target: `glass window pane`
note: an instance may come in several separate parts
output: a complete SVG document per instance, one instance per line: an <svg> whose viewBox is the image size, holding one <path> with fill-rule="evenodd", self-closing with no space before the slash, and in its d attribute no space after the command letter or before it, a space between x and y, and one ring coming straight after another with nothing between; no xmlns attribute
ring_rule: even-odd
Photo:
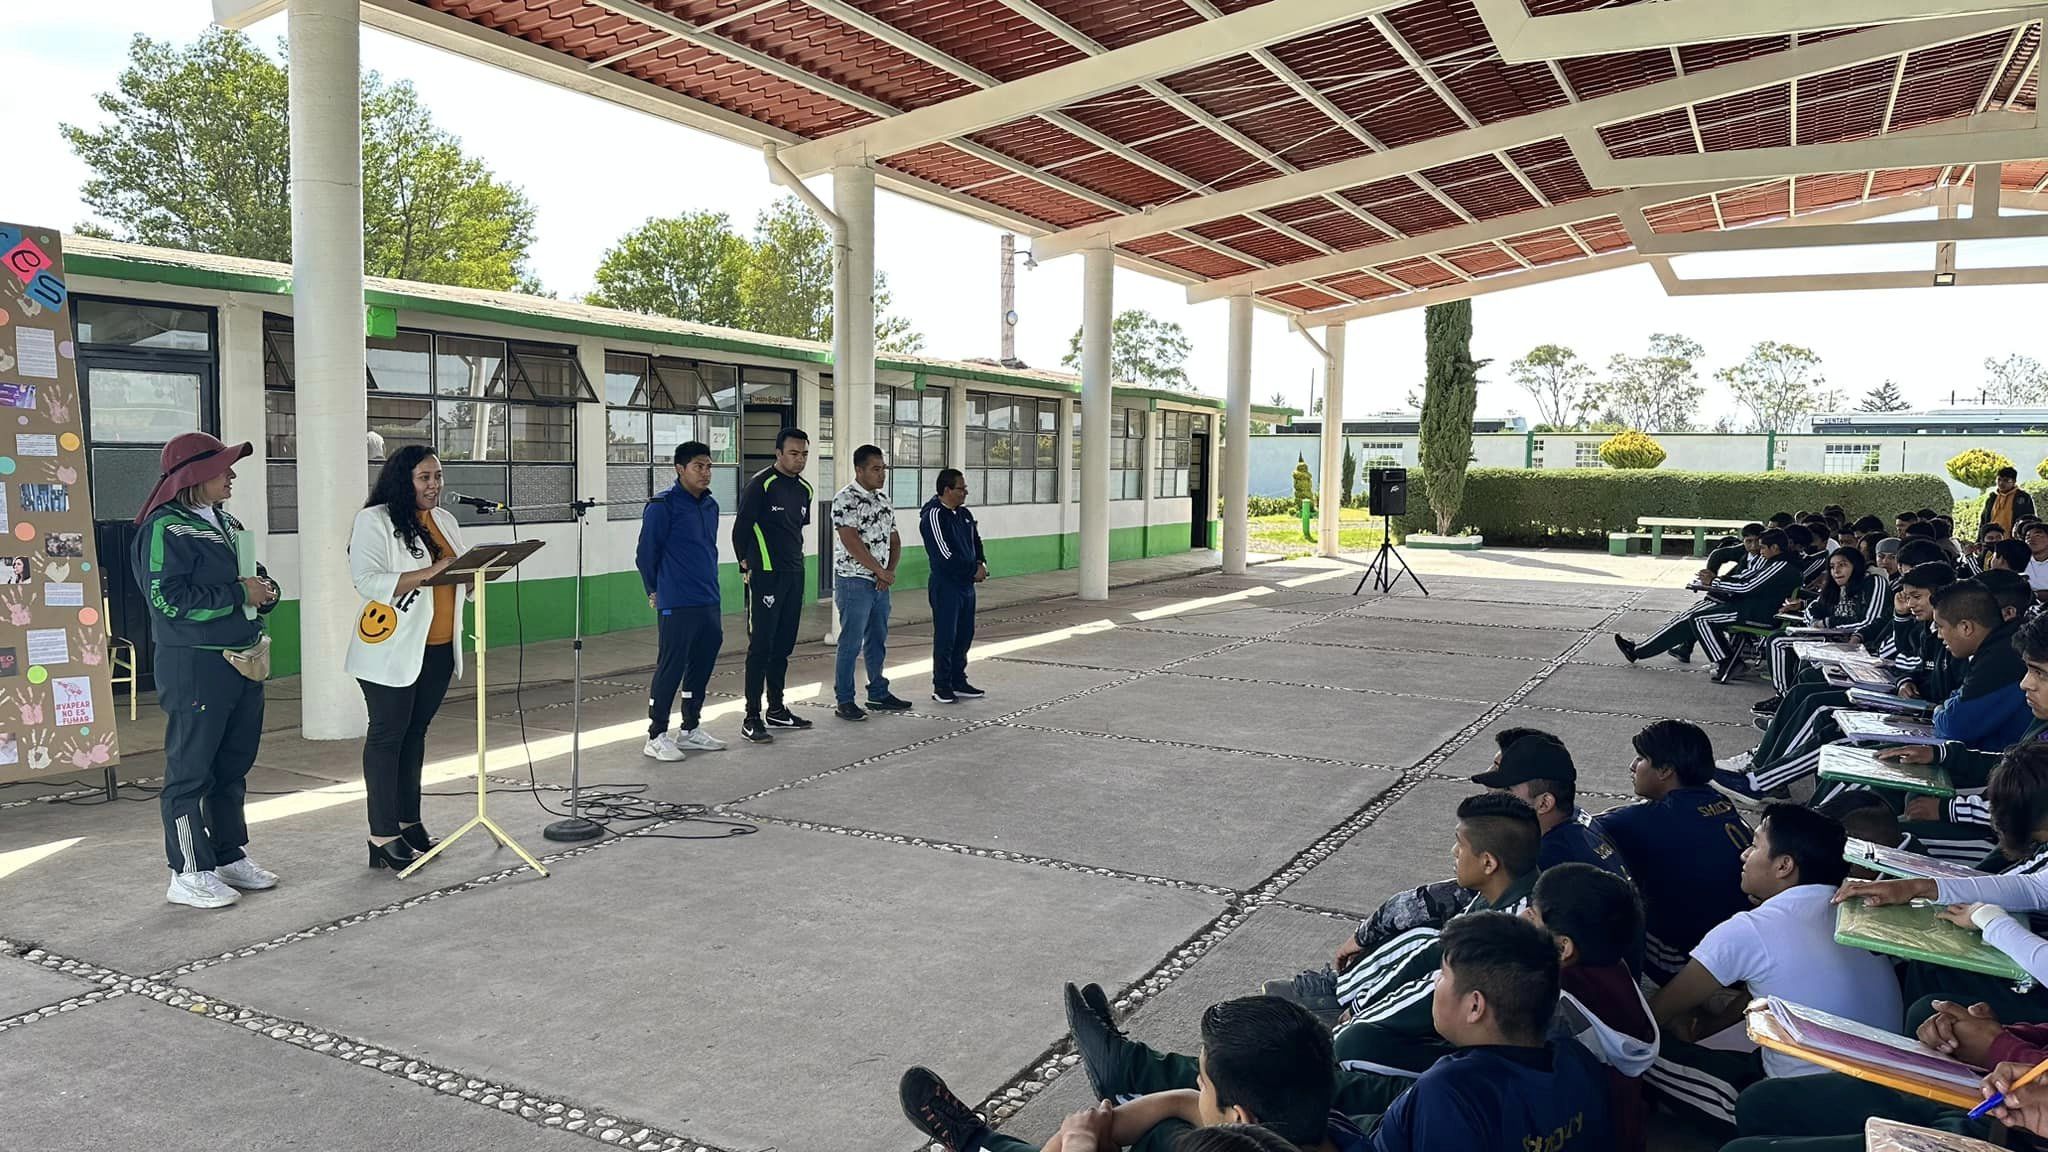
<svg viewBox="0 0 2048 1152"><path fill-rule="evenodd" d="M562 522L572 518L568 506L574 496L575 468L567 465L534 465L510 467L511 493L509 501L514 507L532 510L519 513L522 522Z"/></svg>
<svg viewBox="0 0 2048 1152"><path fill-rule="evenodd" d="M510 502L508 469L502 464L470 464L444 464L444 488L498 501ZM467 506L454 506L450 509L464 527L475 525L506 526L509 519L501 512L484 513Z"/></svg>
<svg viewBox="0 0 2048 1152"><path fill-rule="evenodd" d="M435 376L437 392L444 396L484 397L505 395L503 379L505 348L503 341L483 340L467 337L440 335L435 337Z"/></svg>
<svg viewBox="0 0 2048 1152"><path fill-rule="evenodd" d="M645 411L613 409L607 413L608 429L607 460L616 464L644 464L649 462L649 416Z"/></svg>
<svg viewBox="0 0 2048 1152"><path fill-rule="evenodd" d="M1046 468L1035 470L1035 503L1055 503L1057 498L1057 473L1055 469Z"/></svg>
<svg viewBox="0 0 2048 1152"><path fill-rule="evenodd" d="M1011 503L1011 472L1006 468L988 470L982 489L982 503L991 505Z"/></svg>
<svg viewBox="0 0 2048 1152"><path fill-rule="evenodd" d="M892 506L900 508L914 508L922 505L921 470L914 468L899 469L890 472L890 488L892 496Z"/></svg>
<svg viewBox="0 0 2048 1152"><path fill-rule="evenodd" d="M365 343L367 372L374 390L379 392L426 395L431 391L432 354L432 336L427 333L402 331L392 339L370 338Z"/></svg>
<svg viewBox="0 0 2048 1152"><path fill-rule="evenodd" d="M714 467L711 491L720 504L722 515L730 516L735 514L738 504L739 477L737 467L727 466Z"/></svg>
<svg viewBox="0 0 2048 1152"><path fill-rule="evenodd" d="M1056 435L1049 432L1041 432L1035 438L1034 464L1039 467L1051 467L1055 464L1056 448Z"/></svg>
<svg viewBox="0 0 2048 1152"><path fill-rule="evenodd" d="M530 405L511 405L510 412L511 455L514 460L567 462L574 460L573 419L575 410L570 407Z"/></svg>
<svg viewBox="0 0 2048 1152"><path fill-rule="evenodd" d="M636 520L641 518L644 503L650 496L651 469L640 465L607 467L606 472L606 484L607 518L611 520Z"/></svg>
<svg viewBox="0 0 2048 1152"><path fill-rule="evenodd" d="M732 365L698 362L694 366L701 383L703 394L712 406L723 411L736 412L739 393L738 372ZM694 406L700 401L686 401L679 394L675 398L677 403Z"/></svg>
<svg viewBox="0 0 2048 1152"><path fill-rule="evenodd" d="M657 413L652 416L652 436L650 453L648 460L653 463L672 462L676 448L686 441L697 438L698 417L694 414L682 413Z"/></svg>
<svg viewBox="0 0 2048 1152"><path fill-rule="evenodd" d="M891 436L888 463L892 469L903 468L914 470L923 463L919 430L914 427L897 427Z"/></svg>
<svg viewBox="0 0 2048 1152"><path fill-rule="evenodd" d="M506 460L507 404L471 401L441 402L438 408L437 430L438 454L446 461Z"/></svg>
<svg viewBox="0 0 2048 1152"><path fill-rule="evenodd" d="M1040 400L1038 414L1038 427L1039 431L1050 434L1057 434L1058 416L1061 402L1054 400Z"/></svg>
<svg viewBox="0 0 2048 1152"><path fill-rule="evenodd" d="M87 415L94 442L162 444L179 434L200 429L201 377L195 373L93 368L87 373Z"/></svg>
<svg viewBox="0 0 2048 1152"><path fill-rule="evenodd" d="M649 370L647 357L635 355L607 352L604 386L604 399L607 404L621 406L630 405L643 405L648 401L641 393Z"/></svg>
<svg viewBox="0 0 2048 1152"><path fill-rule="evenodd" d="M265 329L264 371L264 388L269 389L289 389L293 387L293 374L295 355L294 335L289 329Z"/></svg>
<svg viewBox="0 0 2048 1152"><path fill-rule="evenodd" d="M946 443L947 431L942 427L926 427L917 434L921 445L920 464L926 468L952 463L946 459Z"/></svg>
<svg viewBox="0 0 2048 1152"><path fill-rule="evenodd" d="M989 400L988 394L971 391L968 395L968 407L967 426L971 428L985 428L987 424L987 411Z"/></svg>
<svg viewBox="0 0 2048 1152"><path fill-rule="evenodd" d="M987 426L992 430L1010 430L1014 425L1014 404L1010 398L1002 396L991 396L987 403Z"/></svg>
<svg viewBox="0 0 2048 1152"><path fill-rule="evenodd" d="M756 367L747 367L741 370L745 386L746 403L765 405L795 405L795 374L787 370Z"/></svg>
<svg viewBox="0 0 2048 1152"><path fill-rule="evenodd" d="M873 425L878 428L883 428L894 424L894 387L877 385L874 391L873 406Z"/></svg>
<svg viewBox="0 0 2048 1152"><path fill-rule="evenodd" d="M897 390L894 403L894 422L900 425L916 425L920 423L922 407L921 395L913 389L905 388Z"/></svg>
<svg viewBox="0 0 2048 1152"><path fill-rule="evenodd" d="M264 452L267 459L282 460L296 458L295 415L295 394L290 392L270 391L265 393L265 429Z"/></svg>
<svg viewBox="0 0 2048 1152"><path fill-rule="evenodd" d="M373 394L367 399L369 432L373 434L372 450L381 441L382 453L371 458L387 456L408 445L416 444L431 447L433 443L433 404L432 400L392 397Z"/></svg>
<svg viewBox="0 0 2048 1152"><path fill-rule="evenodd" d="M521 377L537 398L559 400L581 400L584 395L582 371L573 351L545 347L515 346L513 351Z"/></svg>
<svg viewBox="0 0 2048 1152"><path fill-rule="evenodd" d="M138 512L160 475L161 454L157 448L116 448L96 447L91 451L89 473L92 494L94 518L98 520L129 520Z"/></svg>
<svg viewBox="0 0 2048 1152"><path fill-rule="evenodd" d="M197 351L207 351L210 347L210 314L204 310L80 298L75 304L76 341L83 344Z"/></svg>
<svg viewBox="0 0 2048 1152"><path fill-rule="evenodd" d="M834 439L834 395L833 378L829 373L820 376L818 436L814 448L815 454L830 454Z"/></svg>
<svg viewBox="0 0 2048 1152"><path fill-rule="evenodd" d="M977 502L986 503L985 494L987 479L987 474L984 469L976 468L969 468L964 470L965 477L969 490L970 497Z"/></svg>
<svg viewBox="0 0 2048 1152"><path fill-rule="evenodd" d="M274 533L295 532L297 528L296 485L296 465L289 462L272 462L266 466L265 473L267 502L269 517L269 532Z"/></svg>
<svg viewBox="0 0 2048 1152"><path fill-rule="evenodd" d="M700 436L711 448L713 463L718 464L737 463L739 459L739 438L737 432L737 416L699 413L697 419L697 425Z"/></svg>
<svg viewBox="0 0 2048 1152"><path fill-rule="evenodd" d="M921 398L921 418L924 425L934 427L943 427L947 422L948 392L928 388Z"/></svg>

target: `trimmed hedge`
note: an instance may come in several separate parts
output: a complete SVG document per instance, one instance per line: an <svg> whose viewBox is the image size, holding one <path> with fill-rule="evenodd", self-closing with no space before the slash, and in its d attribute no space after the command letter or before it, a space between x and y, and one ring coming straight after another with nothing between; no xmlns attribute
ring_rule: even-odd
<svg viewBox="0 0 2048 1152"><path fill-rule="evenodd" d="M1951 505L1948 483L1934 475L1758 473L1709 473L1655 470L1477 468L1469 472L1456 532L1482 534L1488 542L1506 545L1563 545L1604 546L1608 532L1637 532L1639 516L1760 519L1776 511L1814 511L1838 502L1856 516L1869 511L1888 520L1898 509ZM1397 521L1404 532L1433 532L1435 523L1418 473L1411 473L1408 514Z"/></svg>

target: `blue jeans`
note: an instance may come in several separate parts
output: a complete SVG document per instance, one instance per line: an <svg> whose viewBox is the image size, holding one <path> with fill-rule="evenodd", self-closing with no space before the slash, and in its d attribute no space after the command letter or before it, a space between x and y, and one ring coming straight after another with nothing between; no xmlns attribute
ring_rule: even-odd
<svg viewBox="0 0 2048 1152"><path fill-rule="evenodd" d="M872 579L836 577L833 582L833 596L839 619L834 688L837 702L843 704L854 702L855 661L864 648L868 680L868 699L880 699L889 695L889 682L883 673L891 599L888 590L879 588Z"/></svg>

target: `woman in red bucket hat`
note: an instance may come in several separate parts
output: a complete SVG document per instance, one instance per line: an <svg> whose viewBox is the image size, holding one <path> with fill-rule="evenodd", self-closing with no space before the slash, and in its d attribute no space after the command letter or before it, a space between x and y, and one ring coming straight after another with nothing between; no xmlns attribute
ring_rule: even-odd
<svg viewBox="0 0 2048 1152"><path fill-rule="evenodd" d="M224 507L236 475L232 466L252 451L250 442L230 447L208 433L190 432L174 437L161 452L161 476L138 515L133 567L149 605L159 702L167 714L165 775L160 796L166 851L172 873L167 901L211 909L236 903L240 890L269 889L278 879L247 856L244 806L245 780L260 742L264 704L262 679L268 675L268 641L259 618L276 604L280 590L254 558L251 536Z"/></svg>

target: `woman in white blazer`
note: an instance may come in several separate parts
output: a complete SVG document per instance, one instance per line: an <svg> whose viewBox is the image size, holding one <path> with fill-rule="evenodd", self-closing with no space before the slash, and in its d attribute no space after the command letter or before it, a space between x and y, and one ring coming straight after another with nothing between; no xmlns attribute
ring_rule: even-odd
<svg viewBox="0 0 2048 1152"><path fill-rule="evenodd" d="M442 465L430 448L408 445L386 460L365 506L355 518L349 550L352 583L364 601L347 653L345 668L362 686L369 712L363 767L369 822L368 858L371 868L403 869L435 844L421 823L421 778L426 733L452 679L461 675L460 636L464 590L460 585L423 586L465 550L455 515L439 506L443 486Z"/></svg>

